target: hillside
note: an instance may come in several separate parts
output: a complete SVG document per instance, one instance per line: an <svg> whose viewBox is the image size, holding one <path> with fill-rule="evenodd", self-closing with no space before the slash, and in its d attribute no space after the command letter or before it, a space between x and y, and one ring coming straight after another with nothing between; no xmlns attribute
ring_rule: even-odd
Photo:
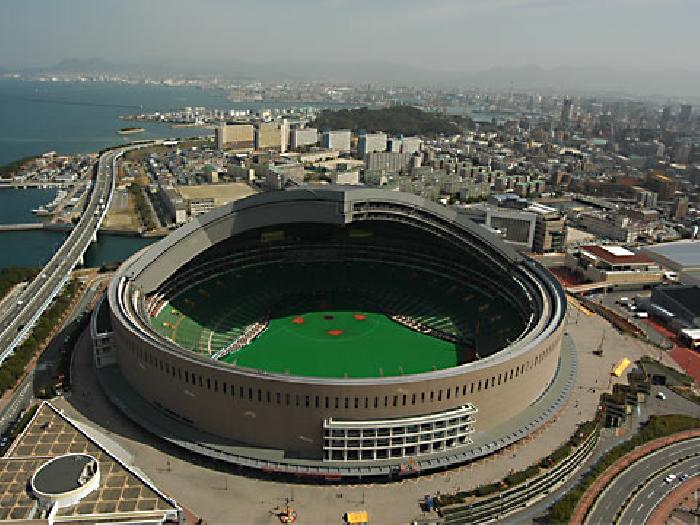
<svg viewBox="0 0 700 525"><path fill-rule="evenodd" d="M425 112L412 106L396 106L387 108L374 110L366 108L347 110L323 110L312 124L319 129L350 129L355 131L364 130L370 132L384 131L395 135L402 134L406 136L419 135L450 135L461 133L468 122L455 117L448 117L441 114Z"/></svg>

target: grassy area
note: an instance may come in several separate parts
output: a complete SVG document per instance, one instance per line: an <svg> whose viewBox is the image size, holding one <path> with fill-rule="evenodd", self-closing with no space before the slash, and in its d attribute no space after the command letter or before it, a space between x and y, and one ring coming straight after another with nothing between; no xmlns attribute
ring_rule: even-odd
<svg viewBox="0 0 700 525"><path fill-rule="evenodd" d="M627 441L615 447L599 459L590 470L586 473L578 484L568 492L556 503L550 508L547 515L540 520L541 523L563 524L568 523L574 510L580 499L586 491L601 474L612 464L636 448L652 440L687 430L700 428L700 420L689 416L681 415L668 415L664 416L651 416L648 421L637 434Z"/></svg>
<svg viewBox="0 0 700 525"><path fill-rule="evenodd" d="M272 320L267 330L250 344L227 358L227 362L236 362L237 366L308 376L329 377L371 377L403 375L453 367L459 363L456 345L409 329L393 321L383 314L340 311L305 312L302 316L291 316Z"/></svg>
<svg viewBox="0 0 700 525"><path fill-rule="evenodd" d="M19 378L23 375L28 364L52 332L72 301L73 297L78 291L80 286L77 281L71 280L37 322L28 338L17 348L11 356L4 361L0 367L0 395L16 384Z"/></svg>
<svg viewBox="0 0 700 525"><path fill-rule="evenodd" d="M0 270L0 300L16 285L22 282L33 280L40 271L40 269L36 268L12 267Z"/></svg>
<svg viewBox="0 0 700 525"><path fill-rule="evenodd" d="M656 360L648 356L642 356L639 361L642 368L647 375L651 374L664 375L669 385L674 385L687 386L692 385L693 379L686 374L663 364Z"/></svg>

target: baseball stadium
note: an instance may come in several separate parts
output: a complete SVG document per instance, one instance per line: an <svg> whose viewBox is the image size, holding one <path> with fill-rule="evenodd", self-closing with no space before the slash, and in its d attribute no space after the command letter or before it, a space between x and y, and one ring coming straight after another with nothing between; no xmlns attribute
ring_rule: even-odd
<svg viewBox="0 0 700 525"><path fill-rule="evenodd" d="M370 189L326 186L258 194L204 214L125 262L112 280L104 306L109 321L108 342L95 346L95 357L106 388L126 414L161 437L203 454L249 467L316 476L376 476L435 470L485 454L484 444L513 442L528 433L516 427L528 413L540 424L555 405L534 416L533 408L555 399L561 402L562 342L565 307L561 289L548 273L457 212L411 195Z"/></svg>

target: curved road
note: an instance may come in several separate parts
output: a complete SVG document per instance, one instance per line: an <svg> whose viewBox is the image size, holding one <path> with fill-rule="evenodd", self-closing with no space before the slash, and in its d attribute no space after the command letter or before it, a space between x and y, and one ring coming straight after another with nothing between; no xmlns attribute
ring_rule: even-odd
<svg viewBox="0 0 700 525"><path fill-rule="evenodd" d="M19 295L14 303L4 311L0 319L0 363L6 359L10 354L24 339L34 324L47 307L69 277L73 269L80 263L85 252L99 229L109 204L114 188L117 159L126 151L142 147L146 145L135 145L107 151L99 158L96 175L89 200L78 223L69 236L41 272Z"/></svg>
<svg viewBox="0 0 700 525"><path fill-rule="evenodd" d="M700 470L700 453L696 447L696 456L663 470L645 485L640 491L629 503L623 512L618 522L622 524L642 524L646 522L654 509L681 483L678 479L670 483L664 483L664 478L672 473L677 475L684 473L692 476Z"/></svg>
<svg viewBox="0 0 700 525"><path fill-rule="evenodd" d="M663 479L671 472L678 474L685 471L686 466L667 466L687 456L694 456L693 460L700 466L700 438L695 438L664 447L634 463L616 477L599 497L585 520L585 524L614 523L618 513L626 503L627 497L643 485L640 493L633 498L623 511L622 523L632 523L639 524L644 523L644 519L640 520L636 517L640 514L646 516L676 484L664 484ZM662 472L645 485L645 480L657 471ZM641 501L639 497L643 492L645 500L640 508Z"/></svg>

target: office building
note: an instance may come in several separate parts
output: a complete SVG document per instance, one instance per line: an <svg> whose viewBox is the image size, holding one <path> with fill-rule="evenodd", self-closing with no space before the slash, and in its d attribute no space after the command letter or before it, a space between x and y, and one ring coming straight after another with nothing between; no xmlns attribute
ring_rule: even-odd
<svg viewBox="0 0 700 525"><path fill-rule="evenodd" d="M563 102L560 119L560 124L564 126L568 125L572 119L573 113L573 108L572 99L566 98Z"/></svg>
<svg viewBox="0 0 700 525"><path fill-rule="evenodd" d="M682 124L686 124L690 122L692 110L692 106L688 104L683 104L685 105L681 105L681 108L679 116L679 120Z"/></svg>

